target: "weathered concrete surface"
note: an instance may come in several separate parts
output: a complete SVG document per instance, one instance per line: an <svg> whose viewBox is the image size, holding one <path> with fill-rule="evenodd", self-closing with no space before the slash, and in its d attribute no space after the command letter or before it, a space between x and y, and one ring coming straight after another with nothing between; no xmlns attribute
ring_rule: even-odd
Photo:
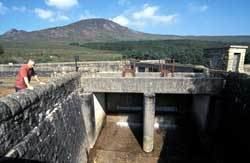
<svg viewBox="0 0 250 163"><path fill-rule="evenodd" d="M131 126L125 127L117 126L116 119L124 119L117 114L118 118L110 117L108 114L107 118L107 122L104 127L103 130L90 154L90 163L152 163L183 162L198 163L202 162L206 163L210 160L203 155L202 156L199 146L197 146L197 140L192 129L187 125L191 122L188 120L184 120L180 123L177 128L167 128L166 130L158 129L154 131L154 150L150 153L145 153L142 148L142 132L143 134L142 126Z"/></svg>
<svg viewBox="0 0 250 163"><path fill-rule="evenodd" d="M94 95L93 93L94 107L94 117L91 117L95 119L95 134L93 139L95 143L102 129L106 116L105 109L106 105L105 100L105 94L103 93L95 93Z"/></svg>
<svg viewBox="0 0 250 163"><path fill-rule="evenodd" d="M151 78L147 77L143 78L136 77L132 78L109 78L99 77L95 78L87 77L82 76L81 81L81 87L87 92L106 92L141 93L147 92L160 93L184 94L215 94L221 91L223 87L223 79L219 78Z"/></svg>
<svg viewBox="0 0 250 163"><path fill-rule="evenodd" d="M84 120L86 131L87 136L89 144L89 148L92 148L94 145L95 141L95 137L98 137L94 135L97 133L95 132L96 128L96 122L95 115L94 102L93 95L92 93L88 93L80 92L81 102L81 107L82 115Z"/></svg>

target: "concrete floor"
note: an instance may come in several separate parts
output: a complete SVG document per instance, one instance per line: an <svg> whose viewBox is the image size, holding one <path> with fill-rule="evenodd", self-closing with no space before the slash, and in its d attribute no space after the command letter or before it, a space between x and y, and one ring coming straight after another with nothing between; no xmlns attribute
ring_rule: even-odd
<svg viewBox="0 0 250 163"><path fill-rule="evenodd" d="M110 119L108 115L106 123L94 147L90 153L90 163L169 163L190 162L194 163L207 162L206 157L203 157L193 135L189 134L193 132L191 130L186 132L186 135L183 135L182 127L162 129L155 130L154 140L154 148L153 152L149 153L145 153L142 149L142 127L136 125L125 127L118 126L113 117Z"/></svg>

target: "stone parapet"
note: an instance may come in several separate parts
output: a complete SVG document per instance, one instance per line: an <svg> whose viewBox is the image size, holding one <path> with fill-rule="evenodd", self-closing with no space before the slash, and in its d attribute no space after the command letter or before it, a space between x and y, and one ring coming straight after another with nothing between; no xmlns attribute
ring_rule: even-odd
<svg viewBox="0 0 250 163"><path fill-rule="evenodd" d="M66 75L51 79L48 84L35 87L34 90L26 90L22 92L18 92L2 98L0 98L0 162L4 157L17 158L22 158L30 160L36 160L48 162L87 162L86 150L88 142L85 138L86 134L83 117L81 111L81 100L77 91L80 85L80 73L72 73Z"/></svg>

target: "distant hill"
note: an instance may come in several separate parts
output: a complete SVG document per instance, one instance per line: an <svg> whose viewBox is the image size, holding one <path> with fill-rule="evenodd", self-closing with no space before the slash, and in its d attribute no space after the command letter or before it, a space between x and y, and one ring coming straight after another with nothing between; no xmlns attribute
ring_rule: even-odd
<svg viewBox="0 0 250 163"><path fill-rule="evenodd" d="M21 30L13 29L3 34L0 38L5 40L26 41L61 41L66 42L64 41L71 42L97 42L118 41L137 40L160 39L164 39L168 37L161 35L156 35L148 34L132 30L126 27L124 27L116 23L109 20L101 19L88 19L86 20L82 20L65 26L57 27L36 31L28 32ZM175 36L169 36L170 39L175 38Z"/></svg>
<svg viewBox="0 0 250 163"><path fill-rule="evenodd" d="M103 19L85 19L87 20L82 20L65 26L57 27L36 31L28 32L21 30L13 29L7 32L0 36L0 40L19 41L48 41L53 42L57 41L64 42L103 42L124 41L147 40L169 40L184 39L201 40L212 41L235 42L250 42L250 36L189 36L167 35L163 35L151 34L135 31L126 27L120 25L116 23L109 20Z"/></svg>

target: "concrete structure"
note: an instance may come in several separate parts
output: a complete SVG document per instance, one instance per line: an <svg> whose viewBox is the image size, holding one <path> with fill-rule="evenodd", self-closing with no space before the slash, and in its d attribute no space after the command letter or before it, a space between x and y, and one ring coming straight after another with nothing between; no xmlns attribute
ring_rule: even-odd
<svg viewBox="0 0 250 163"><path fill-rule="evenodd" d="M223 81L221 78L217 78L195 77L172 78L150 77L133 77L129 78L115 77L90 77L82 76L81 85L84 91L89 92L99 92L103 93L107 92L114 93L143 93L147 92L152 93L186 94L206 94L210 95L218 93L222 89Z"/></svg>
<svg viewBox="0 0 250 163"><path fill-rule="evenodd" d="M202 131L206 126L209 104L209 96L219 93L222 89L224 83L222 78L213 78L207 77L203 75L195 75L187 77L184 76L164 78L162 77L150 77L150 73L145 73L144 77L141 73L140 77L117 77L116 74L109 74L101 73L93 76L83 75L81 79L81 86L84 92L103 93L140 93L144 94L143 125L143 148L145 152L151 152L153 149L154 132L155 112L155 94L193 94L193 109L195 117ZM100 76L103 74L105 77Z"/></svg>
<svg viewBox="0 0 250 163"><path fill-rule="evenodd" d="M209 100L204 103L202 99L208 99L210 95L217 94L223 87L223 79L219 78L210 78L200 75L195 75L187 77L184 74L174 78L150 77L150 74L140 75L140 77L121 78L113 77L102 77L101 74L92 77L77 73L60 76L51 80L47 86L39 86L32 91L28 90L16 93L0 99L0 157L15 157L42 161L63 162L67 159L67 162L86 162L89 149L94 145L105 121L107 107L113 98L111 95L116 96L112 93L120 93L125 94L132 93L141 94L143 98L137 97L144 102L136 102L143 111L143 148L145 152L149 152L153 150L153 144L156 107L163 109L175 110L176 108L163 104L156 105L157 97L161 98L160 94L180 94L180 97L186 94L194 95L194 111L197 118L197 122L201 124L201 126L205 126Z"/></svg>
<svg viewBox="0 0 250 163"><path fill-rule="evenodd" d="M236 72L244 72L244 63L246 50L248 47L249 46L244 46L232 45L230 46L221 48L217 48L205 49L204 52L205 57L209 59L209 63L207 63L207 66L212 69L229 71Z"/></svg>

